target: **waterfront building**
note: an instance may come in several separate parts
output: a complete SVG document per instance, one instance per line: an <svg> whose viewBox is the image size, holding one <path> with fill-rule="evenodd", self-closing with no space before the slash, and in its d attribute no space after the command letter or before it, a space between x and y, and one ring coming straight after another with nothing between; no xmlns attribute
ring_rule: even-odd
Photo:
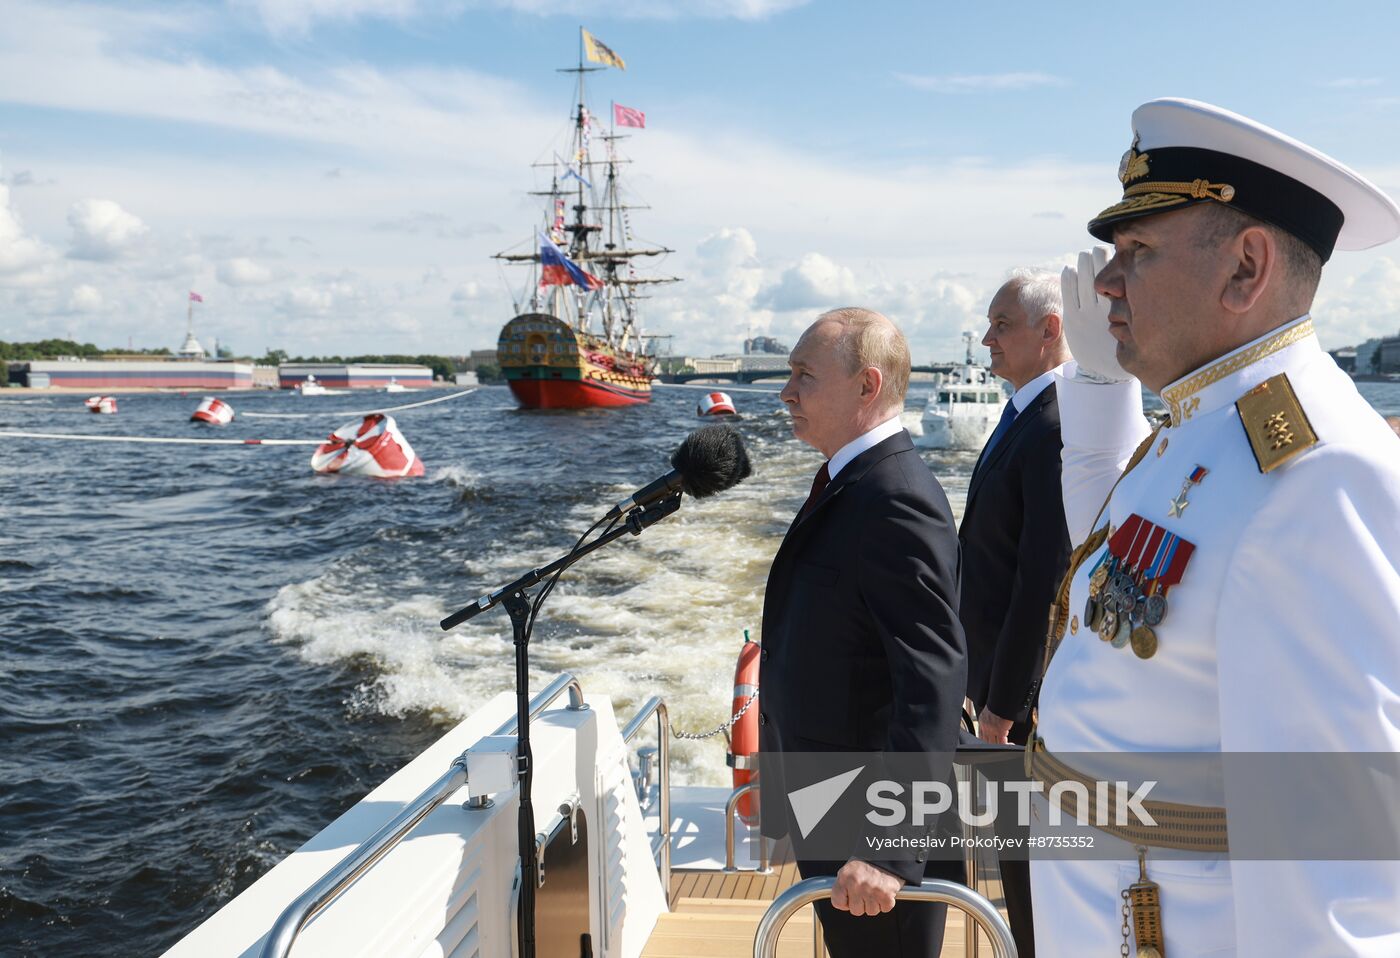
<svg viewBox="0 0 1400 958"><path fill-rule="evenodd" d="M35 388L53 387L90 389L141 388L242 389L253 387L253 364L223 361L191 361L152 357L139 360L73 359L21 362L10 366L9 375L12 382Z"/></svg>
<svg viewBox="0 0 1400 958"><path fill-rule="evenodd" d="M382 388L393 382L408 388L419 388L433 385L433 373L429 367L415 364L370 363L283 363L278 366L278 377L280 388L293 389L314 375L315 381L328 388L336 389L355 388Z"/></svg>

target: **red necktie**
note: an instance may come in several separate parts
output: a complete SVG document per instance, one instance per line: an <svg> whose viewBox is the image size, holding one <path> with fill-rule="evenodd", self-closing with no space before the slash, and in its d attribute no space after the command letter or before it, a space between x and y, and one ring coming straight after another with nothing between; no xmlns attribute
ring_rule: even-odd
<svg viewBox="0 0 1400 958"><path fill-rule="evenodd" d="M799 513L799 517L803 517L808 513L830 481L828 463L824 463L816 474L808 497Z"/></svg>

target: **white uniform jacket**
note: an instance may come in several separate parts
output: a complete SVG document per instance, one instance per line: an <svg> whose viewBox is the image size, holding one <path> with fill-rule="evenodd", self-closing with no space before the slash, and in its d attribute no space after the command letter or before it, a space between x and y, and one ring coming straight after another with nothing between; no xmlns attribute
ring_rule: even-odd
<svg viewBox="0 0 1400 958"><path fill-rule="evenodd" d="M1130 752L1400 752L1400 442L1321 347L1307 315L1173 383L1161 393L1172 417L1144 458L1119 484L1104 517L1116 530L1135 514L1196 546L1179 581L1168 593L1169 611L1156 629L1158 648L1149 659L1101 640L1083 621L1090 573L1106 545L1088 557L1072 580L1069 628L1044 678L1037 731L1051 753ZM1148 850L1148 876L1160 884L1166 954L1172 958L1233 955L1400 956L1400 862L1174 860ZM1137 381L1115 386L1060 380L1065 510L1072 540L1080 543L1134 447L1147 435ZM1132 847L1122 843L1122 861L1033 861L1032 871L1037 948L1042 957L1116 954L1122 941L1122 892L1139 874ZM1318 439L1315 445L1269 472L1262 471L1235 403L1249 391L1283 372ZM1229 808L1240 787L1227 775L1199 795L1157 797Z"/></svg>

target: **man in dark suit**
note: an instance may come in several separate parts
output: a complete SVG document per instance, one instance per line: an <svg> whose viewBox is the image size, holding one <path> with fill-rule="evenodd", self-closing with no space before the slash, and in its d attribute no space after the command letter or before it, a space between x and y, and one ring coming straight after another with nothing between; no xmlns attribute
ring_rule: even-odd
<svg viewBox="0 0 1400 958"><path fill-rule="evenodd" d="M802 876L836 875L832 900L817 907L832 958L938 954L946 906L894 901L898 888L926 877L962 878L960 861L929 861L923 852L900 861L872 862L845 855L837 861L809 860L790 815L781 755L786 752L908 752L926 757L933 780L948 779L966 678L964 637L957 613L959 550L950 508L940 485L916 453L900 421L910 369L910 352L902 334L887 318L867 310L846 307L823 314L802 336L790 357L791 377L780 395L790 411L795 436L827 457L772 563L764 599L760 687L760 722L762 823L765 835L793 837Z"/></svg>
<svg viewBox="0 0 1400 958"><path fill-rule="evenodd" d="M1047 613L1068 564L1071 549L1061 499L1061 438L1054 372L1071 359L1062 331L1059 277L1048 272L1016 271L994 296L988 311L988 329L982 341L991 351L991 373L1008 381L1015 391L974 469L959 537L964 561L960 609L968 645L968 697L978 715L978 737L992 744L1025 744L1043 667ZM1009 857L1001 859L1002 883L1011 926L1022 958L1034 955L1028 862Z"/></svg>

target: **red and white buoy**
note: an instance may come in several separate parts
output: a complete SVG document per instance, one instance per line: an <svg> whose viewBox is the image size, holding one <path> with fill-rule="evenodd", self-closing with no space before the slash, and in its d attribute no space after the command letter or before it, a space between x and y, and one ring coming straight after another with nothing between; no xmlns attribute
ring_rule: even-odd
<svg viewBox="0 0 1400 958"><path fill-rule="evenodd" d="M424 466L400 431L392 417L381 413L364 416L363 422L348 424L336 430L312 453L311 466L316 473L334 473L382 478L412 477L424 475Z"/></svg>
<svg viewBox="0 0 1400 958"><path fill-rule="evenodd" d="M730 396L723 392L709 392L700 398L697 408L697 415L702 417L720 415L734 415L737 411Z"/></svg>
<svg viewBox="0 0 1400 958"><path fill-rule="evenodd" d="M191 416L191 421L195 421L215 425L227 425L234 419L234 412L231 406L219 398L211 397L205 397Z"/></svg>
<svg viewBox="0 0 1400 958"><path fill-rule="evenodd" d="M93 396L85 401L85 405L89 412L96 414L114 414L118 411L116 398L111 396Z"/></svg>

